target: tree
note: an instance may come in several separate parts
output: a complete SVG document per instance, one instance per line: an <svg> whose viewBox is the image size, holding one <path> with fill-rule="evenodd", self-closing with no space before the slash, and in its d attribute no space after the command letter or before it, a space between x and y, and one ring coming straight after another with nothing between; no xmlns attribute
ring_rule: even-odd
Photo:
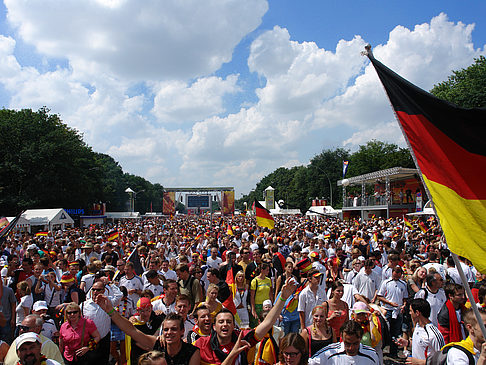
<svg viewBox="0 0 486 365"><path fill-rule="evenodd" d="M394 167L416 168L409 150L406 148L401 148L396 145L375 140L367 142L364 146L360 146L358 150L350 156L348 176L356 176Z"/></svg>
<svg viewBox="0 0 486 365"><path fill-rule="evenodd" d="M486 107L486 58L481 55L472 65L467 68L457 71L453 71L453 74L445 81L435 85L431 91L431 93L440 98L448 101L465 108L482 107Z"/></svg>
<svg viewBox="0 0 486 365"><path fill-rule="evenodd" d="M102 195L99 175L96 168L95 156L91 149L83 142L82 137L78 132L64 124L56 114L49 114L48 108L42 108L35 112L29 109L18 111L4 109L0 111L0 151L2 158L0 162L0 208L3 214L16 214L19 210L29 208L82 207L99 200Z"/></svg>

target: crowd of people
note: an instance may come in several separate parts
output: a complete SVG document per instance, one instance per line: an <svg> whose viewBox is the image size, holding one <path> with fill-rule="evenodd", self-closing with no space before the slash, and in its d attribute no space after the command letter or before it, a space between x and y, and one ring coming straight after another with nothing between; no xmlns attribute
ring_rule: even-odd
<svg viewBox="0 0 486 365"><path fill-rule="evenodd" d="M486 360L486 344L472 307L477 306L482 319L486 321L486 275L478 272L465 257L459 262L474 296L474 303L468 301L454 260L443 242L441 231L434 218L415 222L402 219L343 220L323 217L314 220L298 216L276 217L274 229L258 227L254 217L240 216L211 219L206 216L178 216L125 221L110 225L56 230L35 235L14 231L3 241L0 255L3 262L0 319L0 361L7 365L83 365L91 363L124 365L201 364L376 364L403 362L410 364L483 364Z"/></svg>

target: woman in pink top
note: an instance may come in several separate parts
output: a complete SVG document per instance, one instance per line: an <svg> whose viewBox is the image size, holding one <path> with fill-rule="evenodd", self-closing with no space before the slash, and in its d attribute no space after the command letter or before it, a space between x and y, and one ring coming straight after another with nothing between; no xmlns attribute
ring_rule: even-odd
<svg viewBox="0 0 486 365"><path fill-rule="evenodd" d="M71 302L65 308L65 321L60 327L59 347L65 361L65 365L79 365L85 363L85 359L89 356L84 356L90 351L95 349L97 344L100 340L100 335L93 321L89 319L81 317L80 308L78 304Z"/></svg>
<svg viewBox="0 0 486 365"><path fill-rule="evenodd" d="M324 307L327 303L327 309L328 313L327 317L327 321L329 325L333 330L339 340L340 329L344 322L349 321L349 309L348 304L344 301L342 299L344 292L344 286L342 280L338 280L332 283L330 299L326 303L325 301Z"/></svg>

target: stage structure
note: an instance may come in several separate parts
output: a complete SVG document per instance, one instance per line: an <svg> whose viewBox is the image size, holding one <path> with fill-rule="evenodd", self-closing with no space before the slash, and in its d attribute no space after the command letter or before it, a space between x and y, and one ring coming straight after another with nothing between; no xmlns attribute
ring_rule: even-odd
<svg viewBox="0 0 486 365"><path fill-rule="evenodd" d="M189 215L198 215L208 213L213 214L214 202L218 202L221 208L221 214L225 215L229 215L233 214L235 209L234 206L235 196L234 187L200 187L198 188L164 188L163 211L164 215L168 215L175 214L176 202L177 201L185 202ZM180 194L176 200L176 193Z"/></svg>
<svg viewBox="0 0 486 365"><path fill-rule="evenodd" d="M423 211L423 203L428 200L426 196L425 191L416 169L399 167L387 169L358 176L351 177L338 181L337 185L343 187L343 206L342 211L344 219L358 218L369 219L374 216L377 217L390 218L401 217L410 213ZM353 194L347 194L347 187L357 186L361 188L357 193L355 188Z"/></svg>

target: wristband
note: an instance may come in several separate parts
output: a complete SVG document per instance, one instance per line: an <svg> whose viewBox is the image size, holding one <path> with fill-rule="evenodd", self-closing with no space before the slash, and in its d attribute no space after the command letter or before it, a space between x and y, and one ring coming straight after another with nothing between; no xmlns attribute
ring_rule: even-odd
<svg viewBox="0 0 486 365"><path fill-rule="evenodd" d="M284 302L288 299L285 299L281 296L280 295L279 299Z"/></svg>
<svg viewBox="0 0 486 365"><path fill-rule="evenodd" d="M91 338L88 343L88 346L87 346L89 350L95 350L97 345L97 342L93 339L95 338Z"/></svg>
<svg viewBox="0 0 486 365"><path fill-rule="evenodd" d="M111 317L112 317L115 311L115 309L113 308L108 312L106 313Z"/></svg>

